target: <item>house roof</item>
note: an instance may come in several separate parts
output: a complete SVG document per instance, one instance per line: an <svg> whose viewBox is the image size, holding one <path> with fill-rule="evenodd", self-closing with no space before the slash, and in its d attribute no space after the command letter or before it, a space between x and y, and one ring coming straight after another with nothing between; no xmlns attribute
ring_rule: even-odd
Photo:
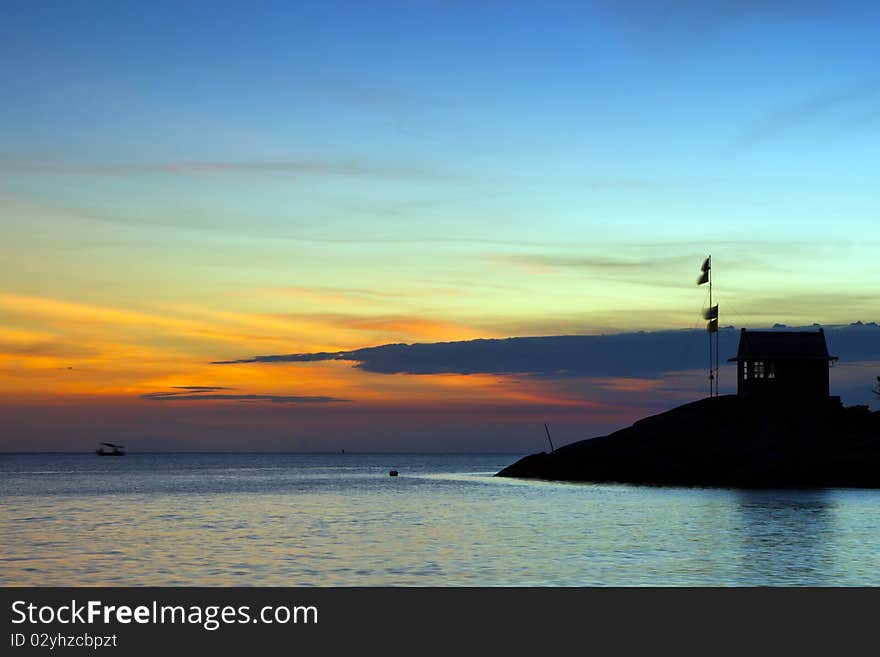
<svg viewBox="0 0 880 657"><path fill-rule="evenodd" d="M830 356L828 351L823 329L815 332L799 331L749 331L742 329L736 358L728 359L732 361L747 360L836 360L837 356Z"/></svg>

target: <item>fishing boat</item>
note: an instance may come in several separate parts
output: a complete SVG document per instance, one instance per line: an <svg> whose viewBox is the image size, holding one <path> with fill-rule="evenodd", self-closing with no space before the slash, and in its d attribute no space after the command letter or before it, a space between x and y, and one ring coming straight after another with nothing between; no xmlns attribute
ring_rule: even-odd
<svg viewBox="0 0 880 657"><path fill-rule="evenodd" d="M100 449L96 450L96 454L100 456L125 456L125 451L124 446L102 441Z"/></svg>

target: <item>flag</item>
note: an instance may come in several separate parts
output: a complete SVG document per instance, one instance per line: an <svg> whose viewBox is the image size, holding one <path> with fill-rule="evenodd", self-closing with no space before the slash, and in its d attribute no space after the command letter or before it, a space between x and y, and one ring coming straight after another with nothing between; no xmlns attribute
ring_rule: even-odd
<svg viewBox="0 0 880 657"><path fill-rule="evenodd" d="M697 281L697 285L701 285L709 281L709 272L711 268L711 255L704 260L704 261L701 267L701 274Z"/></svg>
<svg viewBox="0 0 880 657"><path fill-rule="evenodd" d="M709 308L704 311L703 315L704 319L710 320L713 319L717 320L718 316L718 304Z"/></svg>
<svg viewBox="0 0 880 657"><path fill-rule="evenodd" d="M707 325L707 331L710 333L716 333L718 330L718 319L714 318L709 321Z"/></svg>

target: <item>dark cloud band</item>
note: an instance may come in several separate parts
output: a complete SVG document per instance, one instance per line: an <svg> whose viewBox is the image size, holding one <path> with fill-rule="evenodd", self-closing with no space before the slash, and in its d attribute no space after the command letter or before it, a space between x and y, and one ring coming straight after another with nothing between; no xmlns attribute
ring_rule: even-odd
<svg viewBox="0 0 880 657"><path fill-rule="evenodd" d="M288 363L342 360L356 362L358 368L371 372L389 374L519 374L560 378L573 377L656 377L668 372L703 369L706 359L706 332L701 329L583 336L579 335L470 340L457 342L419 344L393 344L342 352L324 352L257 356L252 358L214 362L221 365L251 363ZM880 327L873 322L868 324L857 323L846 326L825 327L829 349L844 362L880 360ZM720 352L724 358L735 355L739 336L739 330L729 327L720 330ZM818 327L800 327L814 330Z"/></svg>
<svg viewBox="0 0 880 657"><path fill-rule="evenodd" d="M141 395L141 398L152 401L159 401L163 402L174 401L247 401L266 402L278 404L317 404L349 402L351 400L325 396L289 396L242 394L184 394L173 392L155 392Z"/></svg>

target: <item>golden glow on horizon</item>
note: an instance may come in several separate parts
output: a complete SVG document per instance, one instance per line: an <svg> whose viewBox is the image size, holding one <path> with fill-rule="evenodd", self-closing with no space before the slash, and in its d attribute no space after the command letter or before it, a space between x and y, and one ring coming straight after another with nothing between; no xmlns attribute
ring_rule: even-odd
<svg viewBox="0 0 880 657"><path fill-rule="evenodd" d="M212 365L211 360L243 358L260 353L295 353L345 350L340 345L371 346L390 342L463 340L485 335L463 325L420 317L366 317L248 313L168 304L161 308L128 308L22 295L0 294L0 308L13 322L34 328L4 327L0 330L0 392L14 399L100 398L110 400L138 400L145 404L225 403L221 400L168 402L141 398L145 395L196 386L225 388L211 394L230 394L333 397L365 404L484 403L490 402L561 403L546 394L542 383L512 381L510 377L487 375L378 375L361 370L351 361ZM302 336L320 336L306 341Z"/></svg>

